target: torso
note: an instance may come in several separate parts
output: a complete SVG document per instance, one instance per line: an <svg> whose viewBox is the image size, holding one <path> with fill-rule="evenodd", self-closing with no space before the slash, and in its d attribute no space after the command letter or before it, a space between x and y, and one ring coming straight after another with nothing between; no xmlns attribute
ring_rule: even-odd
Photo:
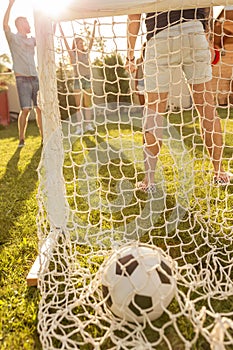
<svg viewBox="0 0 233 350"><path fill-rule="evenodd" d="M205 24L207 12L207 8L198 8L196 9L178 10L166 12L152 13L147 13L146 16L146 20L145 20L147 31L147 40L148 40L159 32L171 26L181 23L196 19L200 20L203 24L204 26Z"/></svg>

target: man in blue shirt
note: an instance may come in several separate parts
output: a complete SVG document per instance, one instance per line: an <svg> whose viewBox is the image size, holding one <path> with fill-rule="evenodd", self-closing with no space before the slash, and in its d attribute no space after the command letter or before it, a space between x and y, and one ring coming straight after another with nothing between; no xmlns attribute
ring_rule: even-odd
<svg viewBox="0 0 233 350"><path fill-rule="evenodd" d="M19 97L20 105L21 109L18 120L19 140L19 147L23 147L25 144L25 136L28 118L31 109L35 107L37 123L42 138L42 125L41 112L37 104L37 97L39 89L39 83L34 59L36 40L32 37L28 37L28 35L31 31L28 21L25 17L18 17L15 21L17 32L16 34L12 33L9 26L9 20L11 9L15 0L9 0L9 4L3 20L3 27L11 53L13 62L13 68L16 80L17 89Z"/></svg>

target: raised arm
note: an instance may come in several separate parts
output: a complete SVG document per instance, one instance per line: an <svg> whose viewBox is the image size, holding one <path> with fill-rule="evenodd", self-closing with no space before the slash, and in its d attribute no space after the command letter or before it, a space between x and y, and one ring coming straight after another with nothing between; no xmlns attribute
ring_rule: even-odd
<svg viewBox="0 0 233 350"><path fill-rule="evenodd" d="M204 14L205 18L203 23L204 29L206 33L207 39L210 42L214 41L213 40L213 11L210 7L204 9Z"/></svg>
<svg viewBox="0 0 233 350"><path fill-rule="evenodd" d="M88 47L89 50L91 50L93 45L95 34L96 25L97 21L95 19L94 24L94 25L92 33Z"/></svg>
<svg viewBox="0 0 233 350"><path fill-rule="evenodd" d="M140 27L141 15L139 14L135 14L131 15L128 15L127 28L127 57L126 68L132 72L136 69L134 60L135 62L134 51L136 42Z"/></svg>
<svg viewBox="0 0 233 350"><path fill-rule="evenodd" d="M6 31L10 30L9 24L9 20L11 9L15 1L16 0L9 0L9 3L4 16L3 21L3 27L4 31Z"/></svg>
<svg viewBox="0 0 233 350"><path fill-rule="evenodd" d="M70 56L71 48L69 46L69 45L65 36L62 28L60 23L58 23L58 26L63 39L65 44L65 46Z"/></svg>

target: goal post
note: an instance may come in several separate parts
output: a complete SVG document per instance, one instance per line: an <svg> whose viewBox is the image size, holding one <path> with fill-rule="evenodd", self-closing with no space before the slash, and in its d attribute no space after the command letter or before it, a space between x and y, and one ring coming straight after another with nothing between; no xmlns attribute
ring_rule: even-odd
<svg viewBox="0 0 233 350"><path fill-rule="evenodd" d="M147 1L142 4L140 0L124 1L88 0L84 5L72 0L56 19L38 10L34 13L37 45L38 67L40 86L40 103L43 119L44 142L41 160L39 167L38 216L39 255L27 278L29 286L38 284L41 294L38 318L38 329L43 349L80 349L84 350L131 349L147 349L168 350L172 349L229 350L233 345L232 309L233 203L232 184L220 187L213 184L213 168L203 138L198 114L194 107L185 79L180 72L171 77L169 84L170 95L166 112L157 120L153 110L139 104L139 94L145 94L145 88L136 89L136 76L125 70L127 14L176 10L203 7L222 6L213 21L221 24L221 29L213 27L212 37L221 37L222 47L217 48L220 59L212 69L212 86L222 126L224 143L223 162L225 169L230 172L232 168L233 102L232 80L233 70L233 1ZM144 311L139 310L136 298L130 308L139 316L145 315L144 322L128 322L127 318L114 316L109 305L114 290L106 292L101 284L105 263L112 254L116 257L121 247L135 242L155 246L167 255L176 280L176 293L168 307L159 306L163 313L158 319L151 320L146 310L156 306L147 304ZM152 157L145 152L145 118L155 119L154 133L163 144L156 164L153 191L143 191L136 186L144 179L146 169L145 157ZM145 41L145 29L142 23L135 53L136 59L140 58L142 45ZM170 272L165 263L165 271L159 271L162 283L167 283ZM81 48L82 56L78 56L78 45L76 39L82 40L85 48L91 48L87 55ZM121 316L129 305L122 299ZM129 277L127 261L122 277ZM138 283L133 293L140 294ZM77 58L83 63L80 68ZM77 78L81 71L82 79Z"/></svg>
<svg viewBox="0 0 233 350"><path fill-rule="evenodd" d="M39 254L27 276L27 284L31 286L36 286L38 282L39 273L45 269L57 239L56 232L63 230L67 223L68 209L66 198L65 182L63 177L62 170L64 159L64 153L62 141L62 130L57 92L57 84L53 32L52 21L41 13L35 12L35 23L37 46L38 72L40 84L40 94L38 97L43 117L43 150L41 160L39 167L39 190L44 200L38 204L42 205L38 212L42 211L44 206L49 226L49 234L44 236L40 235Z"/></svg>

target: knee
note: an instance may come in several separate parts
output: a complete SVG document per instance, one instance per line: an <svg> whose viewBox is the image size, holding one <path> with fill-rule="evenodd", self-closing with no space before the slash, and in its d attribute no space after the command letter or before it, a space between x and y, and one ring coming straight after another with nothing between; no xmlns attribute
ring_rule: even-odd
<svg viewBox="0 0 233 350"><path fill-rule="evenodd" d="M151 156L157 156L160 151L160 150L162 146L162 141L156 137L151 133L149 132L145 132L143 140L144 146L145 151L150 153Z"/></svg>
<svg viewBox="0 0 233 350"><path fill-rule="evenodd" d="M20 116L24 117L22 118L27 118L28 117L31 110L30 108L25 108L21 110Z"/></svg>
<svg viewBox="0 0 233 350"><path fill-rule="evenodd" d="M154 115L147 115L144 123L144 130L145 132L149 132L154 133L156 126L155 118Z"/></svg>
<svg viewBox="0 0 233 350"><path fill-rule="evenodd" d="M153 134L156 138L160 139L162 138L163 128L163 117L158 113L154 113L152 116L151 114L146 116L144 124L144 132L147 133Z"/></svg>

